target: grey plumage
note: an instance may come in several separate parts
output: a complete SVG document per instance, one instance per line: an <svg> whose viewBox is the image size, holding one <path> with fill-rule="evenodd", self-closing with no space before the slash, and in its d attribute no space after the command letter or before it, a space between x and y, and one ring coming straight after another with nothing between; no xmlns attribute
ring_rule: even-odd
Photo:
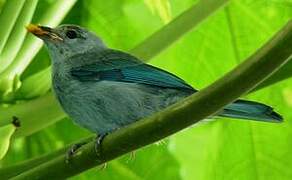
<svg viewBox="0 0 292 180"><path fill-rule="evenodd" d="M101 134L107 133L150 115L190 95L197 91L181 79L172 74L144 63L129 54L107 48L100 39L92 33L80 27L71 25L64 25L54 29L40 26L38 27L33 27L30 31L42 39L48 48L52 61L53 88L57 98L65 111L77 124L93 132ZM272 108L263 104L249 101L239 100L228 106L218 115L239 118L278 122L282 120L281 116L272 110Z"/></svg>
<svg viewBox="0 0 292 180"><path fill-rule="evenodd" d="M76 123L96 133L105 133L111 131L147 116L164 108L184 97L188 96L191 93L183 93L176 89L168 89L148 86L135 83L131 83L108 81L102 81L98 83L91 81L83 82L72 77L70 73L72 69L78 67L75 63L71 66L72 62L86 62L85 57L83 56L74 56L70 59L60 61L63 63L58 63L53 66L53 87L57 98L64 109ZM86 52L97 59L103 59L98 52ZM110 53L115 50L106 50Z"/></svg>

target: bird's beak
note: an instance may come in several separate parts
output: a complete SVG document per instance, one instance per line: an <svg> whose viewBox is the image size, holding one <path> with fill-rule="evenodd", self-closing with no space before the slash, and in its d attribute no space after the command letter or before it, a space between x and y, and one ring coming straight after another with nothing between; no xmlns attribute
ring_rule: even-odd
<svg viewBox="0 0 292 180"><path fill-rule="evenodd" d="M40 26L32 24L28 24L30 25L26 26L27 31L33 34L43 40L47 40L46 39L53 41L63 41L63 39L58 35L55 30L49 27L41 26Z"/></svg>

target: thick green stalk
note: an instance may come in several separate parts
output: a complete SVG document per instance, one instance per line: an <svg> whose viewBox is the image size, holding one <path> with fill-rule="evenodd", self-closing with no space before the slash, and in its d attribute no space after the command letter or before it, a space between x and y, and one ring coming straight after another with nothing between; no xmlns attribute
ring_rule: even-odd
<svg viewBox="0 0 292 180"><path fill-rule="evenodd" d="M4 5L4 6L0 15L1 28L0 33L0 55L2 51L11 31L20 12L22 8L25 1L26 0L8 0Z"/></svg>
<svg viewBox="0 0 292 180"><path fill-rule="evenodd" d="M102 144L102 148L96 154L95 146L95 142L90 142L80 149L80 150L69 163L65 163L65 154L50 161L42 164L11 179L59 179L72 176L95 166L111 160L129 152L157 141L175 133L197 122L214 114L222 109L226 105L232 102L242 95L253 89L259 83L265 79L281 66L287 62L292 53L292 21L291 21L263 47L241 64L211 85L187 98L181 102L175 104L168 108L145 119L143 119L124 128L120 129L109 135L105 138Z"/></svg>
<svg viewBox="0 0 292 180"><path fill-rule="evenodd" d="M292 77L292 70L291 72L292 66L292 61L290 61L284 66L280 67L278 71L277 71L271 76L257 86L254 90L255 91L269 86L276 83ZM292 57L291 58L292 60Z"/></svg>
<svg viewBox="0 0 292 180"><path fill-rule="evenodd" d="M62 148L51 153L48 153L35 158L24 161L17 164L6 167L1 168L0 171L0 177L3 179L8 179L18 175L30 169L43 163L45 163L53 159L66 153L67 153L68 149L74 145L74 144L82 142L87 143L95 139L95 136L90 136L88 137L73 143L67 145Z"/></svg>
<svg viewBox="0 0 292 180"><path fill-rule="evenodd" d="M0 55L0 63L1 61L0 72L1 72L10 65L13 60L17 54L24 40L25 36L27 32L25 28L22 27L24 27L30 22L34 13L38 0L28 0L30 1L26 1L16 22L4 48L2 53Z"/></svg>
<svg viewBox="0 0 292 180"><path fill-rule="evenodd" d="M202 0L184 12L160 30L150 36L129 52L134 55L146 61L152 58L158 54L169 46L194 27L200 23L219 9L230 0Z"/></svg>

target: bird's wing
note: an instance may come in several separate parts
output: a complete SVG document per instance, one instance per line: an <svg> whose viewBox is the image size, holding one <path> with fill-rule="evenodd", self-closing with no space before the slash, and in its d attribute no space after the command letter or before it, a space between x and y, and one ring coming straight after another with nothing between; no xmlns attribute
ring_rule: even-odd
<svg viewBox="0 0 292 180"><path fill-rule="evenodd" d="M136 83L167 88L196 91L184 81L178 77L168 72L150 65L144 63L140 61L136 58L126 53L120 51L112 50L107 50L98 54L98 60L93 63L72 69L71 71L71 75L80 81L104 81L102 80L122 82Z"/></svg>

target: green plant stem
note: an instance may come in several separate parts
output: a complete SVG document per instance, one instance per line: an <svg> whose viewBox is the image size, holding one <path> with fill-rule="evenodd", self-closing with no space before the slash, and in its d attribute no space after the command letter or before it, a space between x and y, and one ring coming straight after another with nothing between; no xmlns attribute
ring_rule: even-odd
<svg viewBox="0 0 292 180"><path fill-rule="evenodd" d="M169 46L194 27L200 23L219 9L230 0L200 0L199 2L184 12L168 24L158 31L146 39L133 49L129 52L132 54L146 61L152 58L158 54Z"/></svg>
<svg viewBox="0 0 292 180"><path fill-rule="evenodd" d="M105 138L102 144L102 148L96 153L95 146L95 142L90 142L80 149L80 150L69 163L65 163L65 155L56 158L48 162L44 163L17 176L11 179L58 179L69 177L77 174L88 169L106 162L132 151L157 141L175 133L201 120L214 114L222 109L226 105L232 102L255 87L259 83L272 74L276 70L287 62L292 53L292 21L291 21L266 44L253 55L233 70L206 88L180 102L173 105L160 112L155 114L148 118L143 119L124 128L120 129L109 135Z"/></svg>
<svg viewBox="0 0 292 180"><path fill-rule="evenodd" d="M91 141L91 140L95 138L95 136L90 136L76 142L72 143L67 145L62 148L51 153L48 153L35 158L24 161L17 164L6 167L0 169L0 177L3 179L8 179L18 175L21 173L26 171L34 167L46 162L50 161L50 160L62 155L66 153L69 149L71 147L75 144L79 142L83 142L87 143Z"/></svg>
<svg viewBox="0 0 292 180"><path fill-rule="evenodd" d="M269 86L278 82L282 81L291 77L292 75L292 70L291 72L292 66L292 62L291 60L284 66L280 67L276 72L264 81L257 86L253 91L255 91ZM292 57L289 58L292 59Z"/></svg>

